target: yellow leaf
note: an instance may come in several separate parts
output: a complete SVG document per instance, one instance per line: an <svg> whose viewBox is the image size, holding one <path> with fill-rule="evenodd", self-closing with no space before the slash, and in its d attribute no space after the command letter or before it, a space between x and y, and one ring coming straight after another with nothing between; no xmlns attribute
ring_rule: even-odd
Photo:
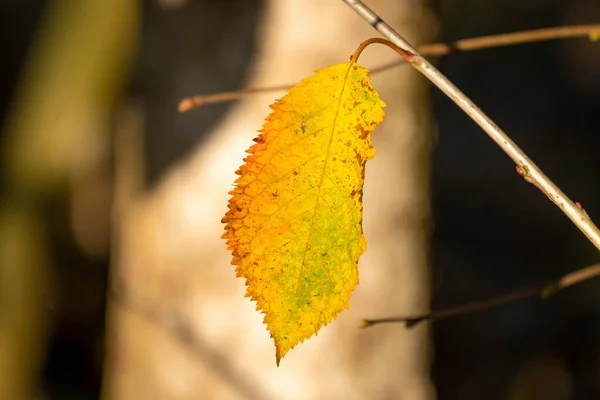
<svg viewBox="0 0 600 400"><path fill-rule="evenodd" d="M598 31L591 32L589 36L591 41L600 41L600 30Z"/></svg>
<svg viewBox="0 0 600 400"><path fill-rule="evenodd" d="M375 151L371 144L371 134L383 118L383 103L371 85L367 69L352 62L347 62L322 69L289 90L287 95L273 104L262 130L237 173L236 186L230 193L229 209L222 221L226 224L224 237L232 253L237 275L246 279L248 297L257 302L257 309L265 314L264 321L275 343L277 364L296 344L315 334L349 305L350 296L358 281L357 263L366 248L362 227L362 196L365 162L374 156Z"/></svg>

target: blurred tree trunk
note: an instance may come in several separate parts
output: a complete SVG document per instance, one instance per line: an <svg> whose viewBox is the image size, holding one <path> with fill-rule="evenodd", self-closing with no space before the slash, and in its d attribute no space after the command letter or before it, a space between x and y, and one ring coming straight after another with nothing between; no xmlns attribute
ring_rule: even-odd
<svg viewBox="0 0 600 400"><path fill-rule="evenodd" d="M31 399L37 391L39 375L45 355L45 341L51 319L49 312L52 299L52 255L45 207L59 197L64 200L67 192L76 196L80 181L90 182L98 168L107 168L108 130L110 112L122 83L124 70L131 56L137 29L137 0L57 0L50 3L22 77L4 135L3 150L4 196L0 212L0 399Z"/></svg>
<svg viewBox="0 0 600 400"><path fill-rule="evenodd" d="M428 374L431 355L427 325L408 331L398 324L358 330L361 318L427 312L430 296L428 271L430 114L425 81L407 66L374 76L373 81L387 105L385 121L373 136L378 155L367 166L364 228L369 248L360 263L360 283L352 298L350 310L285 357L280 368L275 367L274 346L254 304L244 297L244 282L236 277L222 239L223 225L219 222L225 211L229 191L245 152L263 121L276 94L257 95L241 101L191 158L174 167L151 193L139 193L139 159L142 111L131 108L134 117L124 117L117 152L117 185L114 222L115 258L111 277L118 297L112 302L109 314L109 358L105 366L104 400L163 399L236 399L240 398L383 399L390 398L429 399L435 396ZM261 27L260 47L250 87L259 87L276 83L300 81L315 69L345 61L361 41L377 33L341 2L270 0ZM420 0L387 1L375 0L369 4L411 40L419 44L430 37L432 23L428 11ZM387 48L372 46L362 55L360 63L371 68L398 57Z"/></svg>

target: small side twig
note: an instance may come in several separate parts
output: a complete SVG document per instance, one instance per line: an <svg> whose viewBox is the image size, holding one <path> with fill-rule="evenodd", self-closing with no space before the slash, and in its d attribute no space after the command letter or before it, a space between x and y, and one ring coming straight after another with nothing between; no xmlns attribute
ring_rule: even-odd
<svg viewBox="0 0 600 400"><path fill-rule="evenodd" d="M488 309L517 300L537 296L543 299L547 298L566 288L589 279L600 276L600 264L596 264L565 275L557 281L530 286L511 291L503 294L486 299L468 303L461 305L425 314L414 316L363 320L361 326L364 328L383 323L404 323L407 328L413 327L418 324L425 321L436 321L464 315Z"/></svg>
<svg viewBox="0 0 600 400"><path fill-rule="evenodd" d="M600 24L593 25L579 25L547 28L517 32L464 39L451 43L432 43L419 46L418 49L421 55L434 57L446 55L458 51L464 52L484 49L528 43L588 36L593 40L596 35L600 35ZM209 104L231 101L253 94L286 90L294 84L277 85L260 88L193 96L182 99L178 105L179 112L186 112L194 108ZM404 59L400 59L371 69L371 75L383 72L406 63Z"/></svg>
<svg viewBox="0 0 600 400"><path fill-rule="evenodd" d="M284 91L294 85L277 85L275 86L270 86L266 87L227 92L224 92L206 95L199 95L185 98L180 101L178 106L178 110L181 114L195 108L200 107L207 104L211 104L236 100L247 95L265 92L278 91Z"/></svg>

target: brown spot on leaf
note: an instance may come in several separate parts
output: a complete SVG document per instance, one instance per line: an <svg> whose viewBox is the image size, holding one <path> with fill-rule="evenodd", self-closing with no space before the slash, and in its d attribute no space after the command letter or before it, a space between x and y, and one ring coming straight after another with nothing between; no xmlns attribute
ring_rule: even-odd
<svg viewBox="0 0 600 400"><path fill-rule="evenodd" d="M359 151L355 150L356 160L357 158L358 163L362 165L364 161L362 156Z"/></svg>
<svg viewBox="0 0 600 400"><path fill-rule="evenodd" d="M360 131L360 138L362 139L366 139L371 132L366 130L362 125L363 124L357 124L355 127L355 128L359 133Z"/></svg>

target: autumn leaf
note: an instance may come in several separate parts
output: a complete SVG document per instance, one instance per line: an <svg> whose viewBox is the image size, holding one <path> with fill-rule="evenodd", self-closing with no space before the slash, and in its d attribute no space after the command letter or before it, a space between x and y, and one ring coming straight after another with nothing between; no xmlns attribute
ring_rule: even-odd
<svg viewBox="0 0 600 400"><path fill-rule="evenodd" d="M247 289L246 296L257 302L257 309L265 314L264 321L275 343L277 364L298 343L315 334L349 305L350 296L358 282L357 262L367 247L362 229L362 194L366 161L374 157L375 151L371 144L371 134L383 118L383 103L371 85L367 69L351 61L322 69L289 90L286 96L271 105L272 111L239 170L235 188L230 192L229 209L222 221L226 225L223 237L232 253L237 275L246 279Z"/></svg>

